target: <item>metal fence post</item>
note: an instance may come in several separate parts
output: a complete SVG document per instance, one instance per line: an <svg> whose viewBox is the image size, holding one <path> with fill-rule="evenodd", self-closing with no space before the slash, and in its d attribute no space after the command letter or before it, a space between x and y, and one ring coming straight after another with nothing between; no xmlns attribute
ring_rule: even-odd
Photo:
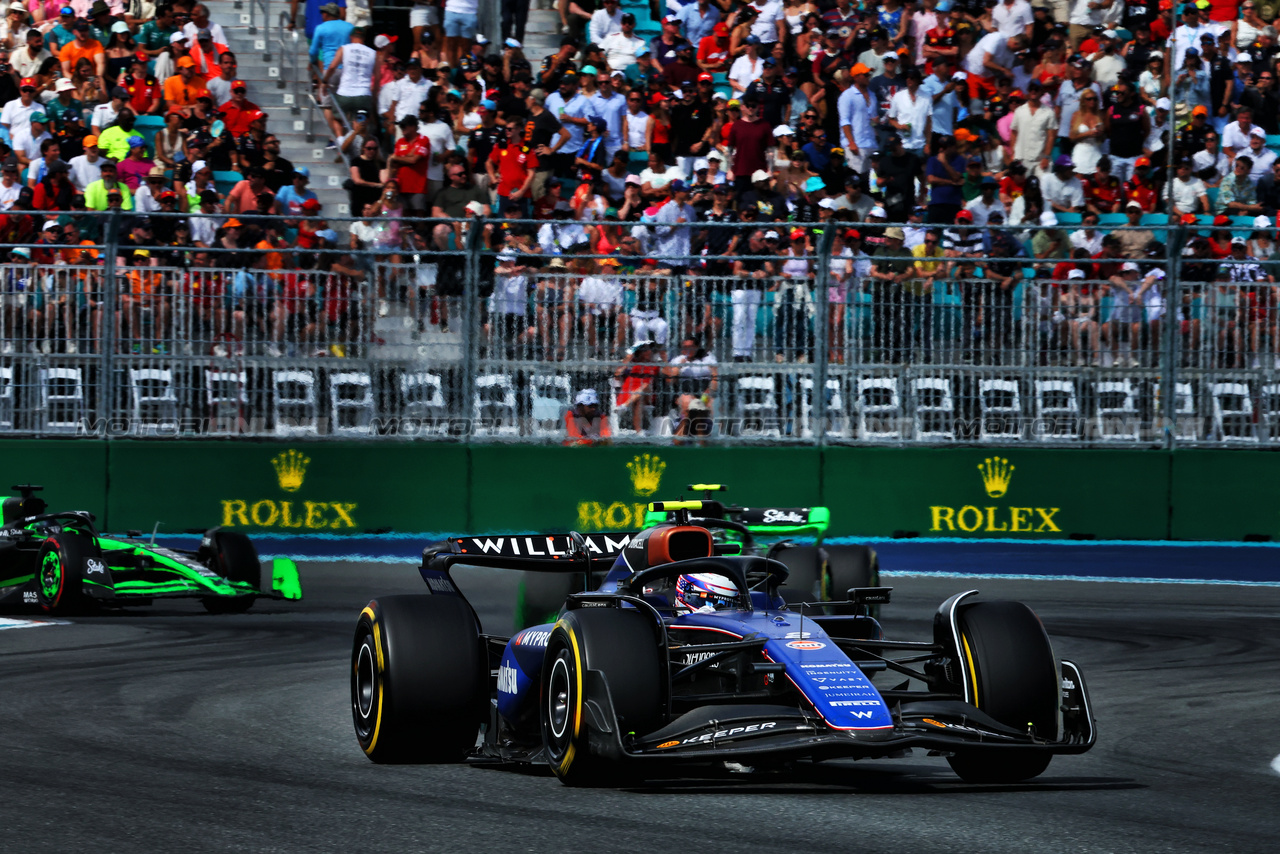
<svg viewBox="0 0 1280 854"><path fill-rule="evenodd" d="M119 210L104 217L103 242L105 256L102 271L102 308L101 333L102 347L97 408L99 423L106 425L113 411L114 389L114 358L117 345L116 334L117 289L116 268L120 222L124 214ZM111 431L107 428L106 433L109 437Z"/></svg>
<svg viewBox="0 0 1280 854"><path fill-rule="evenodd" d="M1181 328L1178 320L1181 296L1182 253L1181 248L1187 238L1185 227L1179 226L1166 235L1171 238L1165 251L1172 254L1168 279L1166 316L1167 320L1164 347L1164 363L1161 380L1163 395L1162 404L1165 423L1165 447L1171 450L1175 448L1177 436L1177 396L1175 387L1180 350Z"/></svg>
<svg viewBox="0 0 1280 854"><path fill-rule="evenodd" d="M465 261L462 327L465 335L463 357L463 369L461 387L461 405L460 416L469 426L469 437L475 426L470 423L474 415L475 388L481 336L479 303L480 297L480 267L484 245L483 236L488 225L485 217L474 217L466 234L465 249L466 254Z"/></svg>
<svg viewBox="0 0 1280 854"><path fill-rule="evenodd" d="M825 393L829 360L829 329L828 324L829 302L829 282L835 231L835 225L831 224L822 229L815 249L817 269L815 279L815 286L817 290L817 315L814 322L814 343L815 359L813 401L811 416L816 424L816 441L819 446L824 445L827 408L827 401Z"/></svg>

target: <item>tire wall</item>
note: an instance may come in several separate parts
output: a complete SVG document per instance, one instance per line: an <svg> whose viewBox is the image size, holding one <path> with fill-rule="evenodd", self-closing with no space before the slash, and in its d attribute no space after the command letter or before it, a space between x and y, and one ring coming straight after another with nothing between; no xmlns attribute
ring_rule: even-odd
<svg viewBox="0 0 1280 854"><path fill-rule="evenodd" d="M43 484L52 509L91 509L104 530L142 529L173 533L219 525L252 533L345 535L387 531L418 533L635 530L648 500L694 496L684 487L692 482L724 482L731 487L722 499L747 506L829 506L832 537L887 537L907 532L923 537L1052 539L1057 538L1225 540L1280 536L1280 453L1243 450L1097 450L948 448L788 447L684 448L638 446L577 448L539 446L385 442L225 442L53 439L0 441L7 485L27 482Z"/></svg>

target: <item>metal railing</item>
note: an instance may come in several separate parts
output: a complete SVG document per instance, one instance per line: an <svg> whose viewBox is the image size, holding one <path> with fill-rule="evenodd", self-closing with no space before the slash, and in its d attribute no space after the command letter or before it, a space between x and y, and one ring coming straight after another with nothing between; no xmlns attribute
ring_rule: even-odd
<svg viewBox="0 0 1280 854"><path fill-rule="evenodd" d="M309 88L309 81L304 81L298 74L298 44L301 38L298 31L288 29L289 15L287 11L280 11L278 18L277 37L275 41L279 48L280 73L276 88L285 89L293 88L290 110L291 115L299 115L301 111L300 94Z"/></svg>
<svg viewBox="0 0 1280 854"><path fill-rule="evenodd" d="M248 0L248 6L249 22L247 30L250 35L257 35L260 22L263 32L263 39L266 46L263 58L268 61L272 59L270 50L271 40L271 34L269 4L269 0Z"/></svg>
<svg viewBox="0 0 1280 854"><path fill-rule="evenodd" d="M219 229L214 247L146 246L127 216L81 214L101 219L103 237L97 245L29 244L30 256L0 261L0 432L25 435L345 436L558 442L566 439L566 416L579 392L592 388L601 401L600 422L611 441L921 444L932 443L1157 446L1204 443L1273 446L1280 443L1280 302L1271 273L1280 262L1152 256L1133 275L1119 271L1125 259L1097 258L1102 275L1054 278L1052 263L982 249L908 270L895 281L884 276L922 259L904 254L863 254L867 241L882 240L883 224L862 225L862 245L845 238L846 223L799 226L767 224L733 256L689 253L665 258L660 224L475 219L464 221L351 220L351 241L302 220L242 217L240 233ZM289 232L302 225L307 248L255 247L264 235L244 233L273 224ZM1165 246L1184 246L1189 234L1181 228L1153 228Z"/></svg>

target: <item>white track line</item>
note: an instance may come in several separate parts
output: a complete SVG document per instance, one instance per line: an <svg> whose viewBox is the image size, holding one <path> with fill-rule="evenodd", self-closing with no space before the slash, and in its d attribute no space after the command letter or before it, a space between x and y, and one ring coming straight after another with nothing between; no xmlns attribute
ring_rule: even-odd
<svg viewBox="0 0 1280 854"><path fill-rule="evenodd" d="M60 624L63 621L45 620L31 620L0 618L0 630L30 628L54 625Z"/></svg>

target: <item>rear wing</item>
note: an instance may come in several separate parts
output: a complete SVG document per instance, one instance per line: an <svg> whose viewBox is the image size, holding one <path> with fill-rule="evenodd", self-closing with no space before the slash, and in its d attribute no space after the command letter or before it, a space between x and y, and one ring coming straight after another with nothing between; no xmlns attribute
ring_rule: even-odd
<svg viewBox="0 0 1280 854"><path fill-rule="evenodd" d="M583 534L571 532L567 534L530 534L452 537L442 544L423 551L422 571L445 572L455 564L540 572L592 572L610 569L636 532L604 532Z"/></svg>
<svg viewBox="0 0 1280 854"><path fill-rule="evenodd" d="M720 514L703 512L702 516L714 518L721 517L740 524L754 534L769 537L795 535L805 535L820 538L824 536L829 526L830 514L827 507L722 507ZM643 522L647 527L671 520L672 513L649 509ZM720 508L718 502L703 501L704 505L713 504Z"/></svg>

